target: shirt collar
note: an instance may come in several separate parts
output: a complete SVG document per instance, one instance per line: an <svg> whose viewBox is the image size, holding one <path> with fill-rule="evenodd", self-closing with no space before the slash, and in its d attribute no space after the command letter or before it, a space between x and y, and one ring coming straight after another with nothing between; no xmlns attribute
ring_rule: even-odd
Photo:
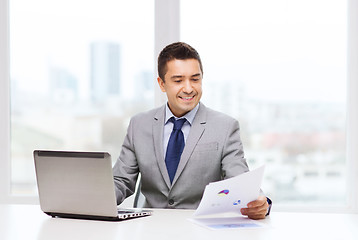
<svg viewBox="0 0 358 240"><path fill-rule="evenodd" d="M179 118L175 117L174 115L171 111L168 106L168 104L166 104L166 108L165 121L165 125L171 117L174 117L177 121L177 119L186 118L190 125L192 125L192 123L199 108L200 103L199 102L195 108L194 108L189 112L183 116Z"/></svg>

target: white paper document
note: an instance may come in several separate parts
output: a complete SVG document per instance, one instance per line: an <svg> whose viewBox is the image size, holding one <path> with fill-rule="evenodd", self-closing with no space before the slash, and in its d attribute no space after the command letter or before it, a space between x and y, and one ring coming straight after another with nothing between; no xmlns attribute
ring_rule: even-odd
<svg viewBox="0 0 358 240"><path fill-rule="evenodd" d="M256 169L228 179L217 182L211 183L206 186L202 199L197 209L194 214L195 217L199 216L216 214L225 213L236 213L240 214L240 208L246 208L248 203L257 199L260 193L260 188L263 176L264 170L264 166L263 166Z"/></svg>
<svg viewBox="0 0 358 240"><path fill-rule="evenodd" d="M231 229L237 229L258 228L266 226L257 221L249 219L249 218L241 216L242 217L235 217L213 218L196 218L188 219L191 221L203 227L214 230Z"/></svg>

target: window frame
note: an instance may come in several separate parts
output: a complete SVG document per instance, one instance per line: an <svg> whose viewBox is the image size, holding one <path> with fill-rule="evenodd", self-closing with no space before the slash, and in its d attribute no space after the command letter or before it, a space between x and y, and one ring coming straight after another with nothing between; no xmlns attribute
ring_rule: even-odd
<svg viewBox="0 0 358 240"><path fill-rule="evenodd" d="M8 11L9 7L8 0L0 0L0 111L1 115L0 120L0 144L1 148L0 155L0 203L9 202L10 188L10 101L9 58L9 13Z"/></svg>
<svg viewBox="0 0 358 240"><path fill-rule="evenodd" d="M347 210L350 212L358 213L358 189L355 185L358 181L358 148L356 147L358 142L358 0L348 0L347 9L347 23L348 27L347 36L348 41L347 48L347 111L346 142L346 158L347 162L346 166L347 170L347 199L348 197Z"/></svg>
<svg viewBox="0 0 358 240"><path fill-rule="evenodd" d="M344 207L321 207L313 206L275 205L274 211L301 211L358 213L358 191L354 183L358 182L358 160L358 149L355 144L358 143L358 0L348 0L347 9L348 33L347 62L347 101L346 108L347 112L346 137L347 203ZM0 122L0 204L38 204L38 196L12 196L10 191L11 185L10 124L10 71L9 12L9 0L0 0L0 114L1 112ZM180 40L180 0L155 0L155 27L154 31L155 39L154 50L155 56L154 73L157 66L156 57L164 46L172 42ZM158 106L166 102L166 98L159 88L155 88L155 105Z"/></svg>

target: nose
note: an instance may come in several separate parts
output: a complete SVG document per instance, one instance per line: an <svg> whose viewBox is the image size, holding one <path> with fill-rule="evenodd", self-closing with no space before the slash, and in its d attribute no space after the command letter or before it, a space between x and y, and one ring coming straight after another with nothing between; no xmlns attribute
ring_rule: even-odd
<svg viewBox="0 0 358 240"><path fill-rule="evenodd" d="M182 89L185 94L191 94L193 92L193 88L189 79L187 79L182 83L184 84L183 89Z"/></svg>

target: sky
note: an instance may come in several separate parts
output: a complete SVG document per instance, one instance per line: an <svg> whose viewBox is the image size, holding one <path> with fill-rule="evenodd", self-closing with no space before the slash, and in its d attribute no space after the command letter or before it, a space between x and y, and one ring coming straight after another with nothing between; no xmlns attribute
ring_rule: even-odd
<svg viewBox="0 0 358 240"><path fill-rule="evenodd" d="M219 2L212 0L181 0L180 16L181 40L190 43L200 52L205 71L204 80L209 82L214 81L224 81L229 84L233 81L240 81L244 83L250 98L282 101L291 100L344 101L346 94L346 2L338 0L249 0L227 0ZM78 78L80 85L80 95L85 98L89 96L89 72L90 58L89 43L96 41L118 42L121 47L121 82L124 96L131 97L135 90L134 81L139 69L153 71L155 58L154 53L154 1L146 0L129 1L107 0L77 1L63 0L36 0L32 1L20 0L11 0L10 5L10 39L11 77L17 81L19 86L26 91L45 93L47 90L49 65L67 69Z"/></svg>
<svg viewBox="0 0 358 240"><path fill-rule="evenodd" d="M44 0L27 1L21 0L11 0L10 5L10 39L11 77L17 81L20 88L31 91L43 93L47 91L48 66L52 66L67 69L78 78L80 85L80 95L88 98L90 71L90 42L114 42L120 44L122 66L121 79L125 89L124 94L130 94L133 90L132 81L138 73L138 69L152 71L153 67L154 25L154 12L147 9L154 8L153 1L142 0L138 1L123 1L110 0L84 1L54 0L50 1ZM143 8L137 9L139 2Z"/></svg>
<svg viewBox="0 0 358 240"><path fill-rule="evenodd" d="M181 0L181 37L186 41L193 43L200 53L206 70L204 78L211 78L211 81L243 81L250 97L256 99L283 101L291 100L324 101L345 101L346 91L347 23L346 2L338 0L253 0L249 1L241 0L228 0L218 3L213 0Z"/></svg>

